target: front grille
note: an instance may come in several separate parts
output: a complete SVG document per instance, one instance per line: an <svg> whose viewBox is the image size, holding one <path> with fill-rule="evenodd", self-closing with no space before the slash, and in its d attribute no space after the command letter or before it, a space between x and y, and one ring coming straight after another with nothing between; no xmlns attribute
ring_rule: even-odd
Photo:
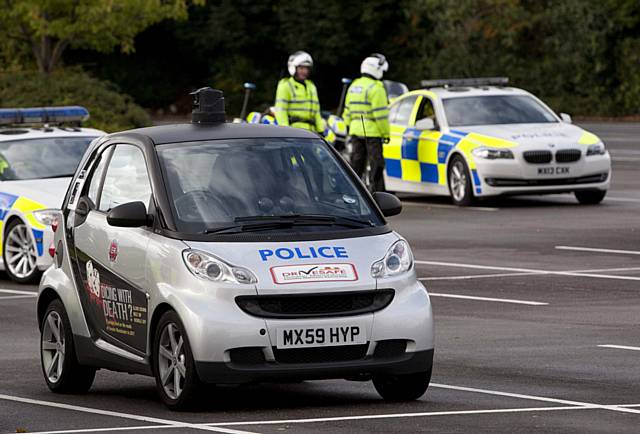
<svg viewBox="0 0 640 434"><path fill-rule="evenodd" d="M265 363L265 359L263 351L261 347L244 347L242 348L236 348L229 351L230 355L230 359L232 363L245 364L252 365Z"/></svg>
<svg viewBox="0 0 640 434"><path fill-rule="evenodd" d="M567 149L563 150L558 150L555 156L556 162L561 163L569 163L578 161L581 157L582 153L579 149Z"/></svg>
<svg viewBox="0 0 640 434"><path fill-rule="evenodd" d="M362 359L367 355L368 344L363 344L359 345L351 345L341 346L323 347L288 349L278 349L274 346L273 349L275 359L277 363L292 364L325 363L351 361Z"/></svg>
<svg viewBox="0 0 640 434"><path fill-rule="evenodd" d="M374 357L387 358L396 357L401 355L405 353L407 344L406 340L395 339L393 340L387 340L379 341L376 346L374 352Z"/></svg>
<svg viewBox="0 0 640 434"><path fill-rule="evenodd" d="M390 303L394 296L394 289L382 289L377 290L322 293L249 296L238 296L235 300L239 307L247 313L255 316L267 318L304 318L330 316L358 315L377 311L382 309Z"/></svg>
<svg viewBox="0 0 640 434"><path fill-rule="evenodd" d="M543 150L535 150L531 151L527 151L523 152L523 156L525 160L529 163L534 164L546 164L552 161L552 155L551 151Z"/></svg>
<svg viewBox="0 0 640 434"><path fill-rule="evenodd" d="M584 184L604 182L608 177L608 173L599 173L601 174L590 175L581 177L569 178L536 179L495 178L484 178L487 184L493 187L524 187L547 186L556 186Z"/></svg>

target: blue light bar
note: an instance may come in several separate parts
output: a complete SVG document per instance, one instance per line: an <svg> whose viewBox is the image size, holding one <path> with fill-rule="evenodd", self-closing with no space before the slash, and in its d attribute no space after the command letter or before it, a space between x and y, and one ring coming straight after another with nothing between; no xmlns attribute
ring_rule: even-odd
<svg viewBox="0 0 640 434"><path fill-rule="evenodd" d="M79 106L64 106L62 107L49 107L27 108L0 109L0 125L50 124L71 123L79 123L85 121L89 118L89 113L86 108Z"/></svg>

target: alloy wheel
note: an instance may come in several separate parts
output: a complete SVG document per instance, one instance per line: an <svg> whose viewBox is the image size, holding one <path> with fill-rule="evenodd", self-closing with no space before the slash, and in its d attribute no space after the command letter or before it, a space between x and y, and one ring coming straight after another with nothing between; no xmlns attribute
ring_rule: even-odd
<svg viewBox="0 0 640 434"><path fill-rule="evenodd" d="M456 201L462 201L465 197L468 179L466 173L465 167L463 165L461 161L455 161L451 168L450 177L450 181L451 193Z"/></svg>
<svg viewBox="0 0 640 434"><path fill-rule="evenodd" d="M63 371L65 355L65 344L64 331L61 316L56 312L51 310L43 323L42 341L41 344L42 357L45 374L51 383L55 383L59 381Z"/></svg>
<svg viewBox="0 0 640 434"><path fill-rule="evenodd" d="M158 369L162 386L166 395L172 399L178 399L183 391L186 377L186 358L184 346L184 340L176 324L172 323L168 323L162 331L158 348Z"/></svg>
<svg viewBox="0 0 640 434"><path fill-rule="evenodd" d="M37 256L34 244L30 235L28 226L22 224L17 224L11 228L7 236L4 248L5 250L6 264L12 274L21 279L29 278L35 271L37 266L36 263Z"/></svg>

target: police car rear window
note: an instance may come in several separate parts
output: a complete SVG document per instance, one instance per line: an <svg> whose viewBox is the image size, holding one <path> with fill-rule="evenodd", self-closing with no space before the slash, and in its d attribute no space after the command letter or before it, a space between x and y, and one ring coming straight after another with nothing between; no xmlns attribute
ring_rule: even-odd
<svg viewBox="0 0 640 434"><path fill-rule="evenodd" d="M522 95L488 95L484 96L449 98L443 100L444 108L449 126L454 127L477 125L485 125L539 123L546 123L557 122L555 116L547 109L530 96Z"/></svg>
<svg viewBox="0 0 640 434"><path fill-rule="evenodd" d="M166 187L170 195L179 232L200 233L209 228L236 222L238 218L255 217L320 215L366 222L373 226L384 224L367 199L362 195L349 175L322 141L313 139L259 139L217 140L156 146ZM280 232L286 231L323 230L324 227L309 227L279 228Z"/></svg>

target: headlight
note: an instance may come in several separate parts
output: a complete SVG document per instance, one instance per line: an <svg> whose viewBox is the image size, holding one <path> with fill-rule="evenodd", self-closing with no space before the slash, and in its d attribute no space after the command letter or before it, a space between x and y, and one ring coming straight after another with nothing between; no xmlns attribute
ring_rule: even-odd
<svg viewBox="0 0 640 434"><path fill-rule="evenodd" d="M484 147L478 147L471 151L473 155L480 158L489 159L513 159L514 157L513 153L507 149L500 149Z"/></svg>
<svg viewBox="0 0 640 434"><path fill-rule="evenodd" d="M413 264L413 257L411 251L407 242L403 240L399 240L393 244L386 254L384 258L374 263L371 268L372 277L379 278L397 275L410 270Z"/></svg>
<svg viewBox="0 0 640 434"><path fill-rule="evenodd" d="M57 219L60 210L48 209L43 210L33 211L33 215L37 221L43 225L48 226L52 225Z"/></svg>
<svg viewBox="0 0 640 434"><path fill-rule="evenodd" d="M226 282L246 284L253 284L257 282L257 279L251 271L245 268L231 265L213 255L197 250L188 249L183 251L183 257L186 265L190 272L198 277L216 282Z"/></svg>
<svg viewBox="0 0 640 434"><path fill-rule="evenodd" d="M601 142L588 146L586 155L588 156L597 155L603 155L607 152L606 151L604 144Z"/></svg>

